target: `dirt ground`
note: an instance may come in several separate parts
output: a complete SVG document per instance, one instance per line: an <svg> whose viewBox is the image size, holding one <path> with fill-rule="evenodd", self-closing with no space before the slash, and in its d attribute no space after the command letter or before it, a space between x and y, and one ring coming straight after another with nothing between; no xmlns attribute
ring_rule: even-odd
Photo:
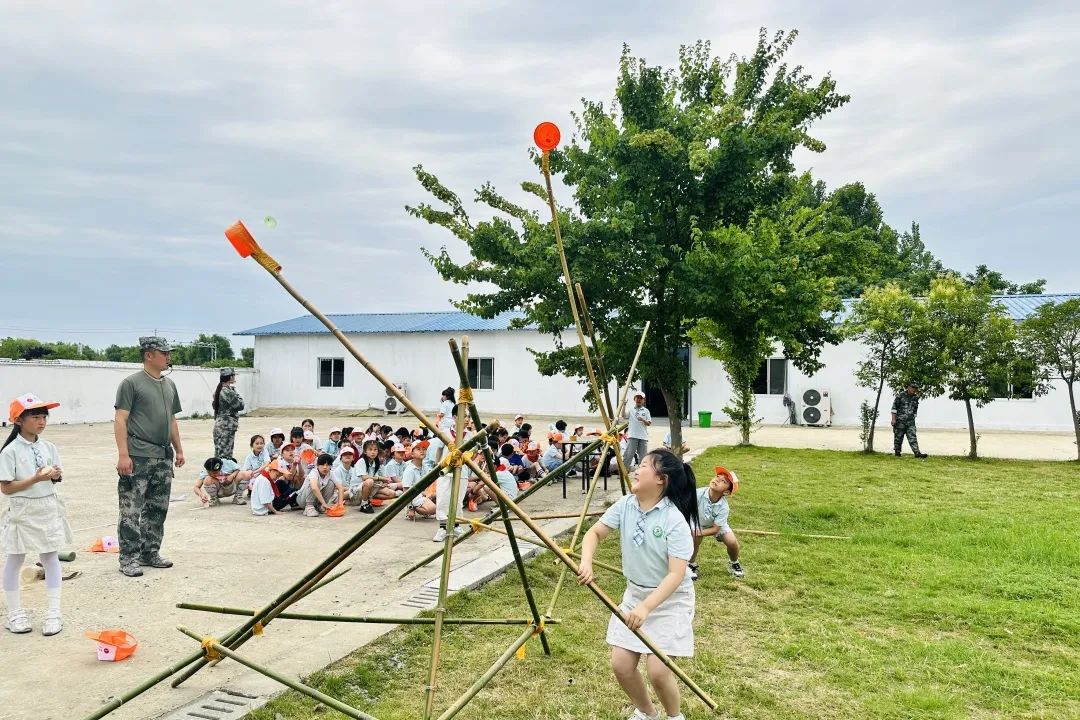
<svg viewBox="0 0 1080 720"><path fill-rule="evenodd" d="M23 601L36 627L32 635L16 636L3 632L0 646L5 657L19 659L5 664L5 682L0 685L0 718L77 719L197 649L197 645L174 629L178 623L217 637L240 622L238 618L176 609L175 602L184 601L254 608L263 606L350 536L370 518L352 510L343 518L303 518L298 512L265 518L252 517L247 507L199 508L190 489L203 460L212 452L210 420L184 420L180 422L187 463L174 482L163 553L177 564L170 570L147 569L143 578L131 579L119 574L116 556L83 551L98 537L116 534L115 450L111 424L52 426L45 435L61 449L65 470L62 488L75 538L76 561L64 564L65 571L79 569L83 575L63 584L64 633L48 639L38 632L45 603L43 582L24 581ZM396 575L438 546L430 541L436 523L396 518L343 566L354 568L348 575L297 605L297 611L358 614L411 615L416 610L399 605L437 575L437 567L428 567L399 582ZM389 626L320 624L282 621L243 648L245 655L295 677L308 674L380 635ZM202 672L176 691L160 685L111 715L116 718L154 718L222 686L260 695L275 686L231 662ZM1076 456L1073 439L1065 434L983 433L979 450L986 456L1066 460ZM856 428L765 427L754 433L755 444L788 447L858 450L859 440ZM139 638L140 647L132 658L116 664L96 661L93 642L82 636L85 630L124 628ZM265 414L241 419L238 447L253 433L266 433L271 426L289 427L301 417L313 415L320 438L333 425L346 424L347 418L291 411L287 416ZM580 485L571 480L567 500L562 500L561 486L545 489L526 502L532 512L575 512L581 505ZM967 434L953 431L919 431L923 450L933 455L967 453ZM695 450L738 440L731 427L705 428L684 428L687 443ZM455 551L455 568L489 554L502 540L487 532ZM659 445L668 428L660 422L652 428L651 444ZM386 419L388 425L414 424L400 417ZM890 435L879 435L879 447L889 447ZM545 429L549 418L534 418L534 425Z"/></svg>

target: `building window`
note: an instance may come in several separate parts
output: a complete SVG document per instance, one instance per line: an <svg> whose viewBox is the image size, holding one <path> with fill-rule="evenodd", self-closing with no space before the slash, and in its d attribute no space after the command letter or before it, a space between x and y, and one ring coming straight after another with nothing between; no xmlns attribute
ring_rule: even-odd
<svg viewBox="0 0 1080 720"><path fill-rule="evenodd" d="M990 381L990 395L996 399L1032 399L1034 386L1034 365L1029 361L1021 359L1013 362L1010 366L1002 371L991 376Z"/></svg>
<svg viewBox="0 0 1080 720"><path fill-rule="evenodd" d="M493 358L470 358L468 361L468 376L471 387L478 390L493 390L494 385L493 380Z"/></svg>
<svg viewBox="0 0 1080 720"><path fill-rule="evenodd" d="M318 360L319 366L319 370L318 387L322 388L339 387L343 387L344 371L344 358L321 358Z"/></svg>
<svg viewBox="0 0 1080 720"><path fill-rule="evenodd" d="M758 374L753 383L753 393L759 395L783 395L786 390L786 371L787 361L783 358L769 359L762 362Z"/></svg>

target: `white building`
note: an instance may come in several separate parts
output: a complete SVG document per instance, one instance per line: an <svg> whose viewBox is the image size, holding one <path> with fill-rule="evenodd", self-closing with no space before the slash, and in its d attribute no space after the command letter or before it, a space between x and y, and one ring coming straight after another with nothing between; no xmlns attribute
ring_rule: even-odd
<svg viewBox="0 0 1080 720"><path fill-rule="evenodd" d="M589 415L582 398L585 387L575 379L540 376L530 350L552 350L552 338L529 329L507 329L511 320L521 316L511 312L487 321L461 312L421 313L331 315L332 320L361 352L422 408L435 408L442 388L459 386L446 341L468 335L470 342L469 372L478 404L487 412L504 415L517 411L535 415ZM315 407L350 409L384 408L386 392L313 316L305 316L236 333L254 337L259 407ZM823 370L807 377L779 355L766 362L756 384L758 391L757 413L768 425L790 422L791 412L784 402L785 394L794 399L796 418L803 417L802 399L807 390L816 389L832 407L822 415L836 425L859 426L859 408L864 399L873 402L873 392L855 385L855 369L864 352L860 344L849 342L826 347L822 354ZM976 428L989 429L1071 432L1067 391L1059 381L1046 396L1002 398L974 411ZM723 420L721 409L731 401L731 386L720 364L692 348L686 354L694 384L688 392L686 417L696 424L698 411L712 411L714 420ZM966 428L964 404L941 397L922 401L918 424L928 428ZM1080 294L1005 296L998 298L1016 321L1022 319L1044 302L1060 302ZM659 418L667 412L661 394L646 386L648 405ZM892 399L887 390L878 409L887 417ZM1018 387L1012 394L1024 395Z"/></svg>

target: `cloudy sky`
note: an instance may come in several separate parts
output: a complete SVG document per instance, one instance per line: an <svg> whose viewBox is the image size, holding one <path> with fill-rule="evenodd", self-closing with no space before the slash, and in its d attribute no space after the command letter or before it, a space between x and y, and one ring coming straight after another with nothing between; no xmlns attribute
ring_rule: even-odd
<svg viewBox="0 0 1080 720"><path fill-rule="evenodd" d="M402 207L425 199L410 170L420 162L467 198L486 179L508 192L535 172L526 155L536 121L553 119L567 131L581 98L610 99L623 41L652 64L673 65L679 45L704 37L720 55L752 53L759 26L800 30L791 58L817 77L830 72L853 100L815 127L829 148L823 155L800 154L799 163L831 186L861 179L878 197L891 225L921 224L925 242L947 265L966 271L983 262L1018 280L1046 277L1049 291L1080 291L1080 255L1075 225L1080 199L1076 160L1080 155L1080 12L1074 2L903 3L881 8L855 2L496 2L253 1L172 3L0 0L0 158L0 246L7 298L0 316L0 335L75 340L99 347L153 331L184 341L200 331L228 333L303 314L262 270L234 255L221 230L241 217L310 299L327 312L442 310L462 289L442 283L417 249L457 243L448 235L407 216ZM279 222L274 230L262 224L268 214Z"/></svg>

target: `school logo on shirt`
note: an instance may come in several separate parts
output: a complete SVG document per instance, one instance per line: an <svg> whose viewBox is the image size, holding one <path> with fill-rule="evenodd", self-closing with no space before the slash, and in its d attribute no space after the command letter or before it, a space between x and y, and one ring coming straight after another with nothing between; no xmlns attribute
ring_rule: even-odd
<svg viewBox="0 0 1080 720"><path fill-rule="evenodd" d="M658 539L663 538L664 534L662 527L658 526L654 526L652 530L653 536Z"/></svg>

